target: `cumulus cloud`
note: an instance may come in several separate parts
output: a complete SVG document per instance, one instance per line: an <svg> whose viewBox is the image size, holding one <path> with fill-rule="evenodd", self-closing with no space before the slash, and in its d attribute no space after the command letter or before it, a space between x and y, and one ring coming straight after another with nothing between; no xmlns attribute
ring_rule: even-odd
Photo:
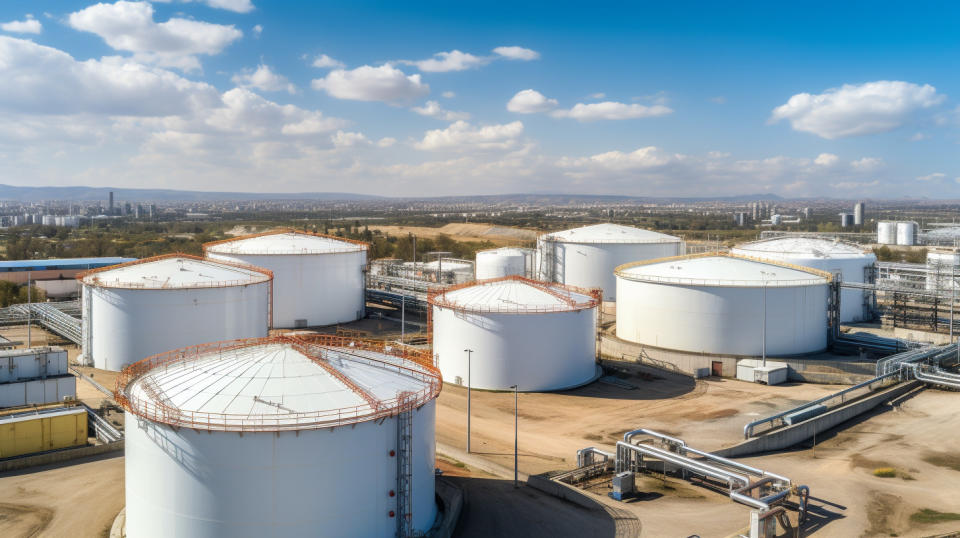
<svg viewBox="0 0 960 538"><path fill-rule="evenodd" d="M248 13L256 8L254 6L250 0L178 0L182 2L199 2L205 4L210 7L218 9L222 9L238 13ZM169 3L174 0L153 0L154 2L163 3Z"/></svg>
<svg viewBox="0 0 960 538"><path fill-rule="evenodd" d="M407 75L398 69L387 64L377 67L365 65L352 70L337 69L328 73L326 77L313 80L311 85L315 89L324 91L335 98L364 101L381 101L391 103L408 102L429 94L429 85L422 82L419 74Z"/></svg>
<svg viewBox="0 0 960 538"><path fill-rule="evenodd" d="M431 100L426 102L426 104L422 107L416 107L412 108L413 111L421 115L443 120L450 121L465 120L470 118L470 114L465 112L460 112L450 111L443 108L438 101Z"/></svg>
<svg viewBox="0 0 960 538"><path fill-rule="evenodd" d="M363 145L369 145L370 143L369 139L361 133L357 132L347 132L340 130L330 137L335 148L346 148Z"/></svg>
<svg viewBox="0 0 960 538"><path fill-rule="evenodd" d="M42 33L42 24L29 13L23 21L12 21L0 23L0 29L6 32L15 33L38 34Z"/></svg>
<svg viewBox="0 0 960 538"><path fill-rule="evenodd" d="M536 51L526 48L518 46L501 46L493 49L494 53L506 59L528 61L535 60L540 58L540 54Z"/></svg>
<svg viewBox="0 0 960 538"><path fill-rule="evenodd" d="M281 75L274 73L268 65L260 64L255 70L245 69L243 72L233 76L232 81L239 86L247 88L255 88L264 91L286 91L291 94L297 93L296 86L289 82L287 78Z"/></svg>
<svg viewBox="0 0 960 538"><path fill-rule="evenodd" d="M396 144L397 140L392 137L385 137L377 141L377 146L383 148L391 147Z"/></svg>
<svg viewBox="0 0 960 538"><path fill-rule="evenodd" d="M70 14L68 18L69 25L75 29L93 33L103 38L108 45L116 50L132 52L137 61L188 70L196 70L201 67L197 55L217 55L226 47L242 37L242 32L231 25L221 25L181 18L173 18L159 24L153 20L154 9L149 2L119 1L113 4L99 3Z"/></svg>
<svg viewBox="0 0 960 538"><path fill-rule="evenodd" d="M828 153L822 153L817 156L814 162L818 165L823 166L831 166L835 165L839 161L839 157L837 155Z"/></svg>
<svg viewBox="0 0 960 538"><path fill-rule="evenodd" d="M939 181L945 178L946 174L938 172L932 173L927 175L916 177L916 180L926 182Z"/></svg>
<svg viewBox="0 0 960 538"><path fill-rule="evenodd" d="M252 29L253 34L255 38L259 38L262 34L263 30L263 26L259 24L256 24Z"/></svg>
<svg viewBox="0 0 960 538"><path fill-rule="evenodd" d="M345 67L343 63L331 57L326 54L322 54L317 56L312 63L313 66L317 68L340 68Z"/></svg>
<svg viewBox="0 0 960 538"><path fill-rule="evenodd" d="M555 99L549 99L537 91L532 89L526 89L519 92L513 96L507 104L507 109L512 112L523 114L530 114L547 112L557 107L559 102Z"/></svg>
<svg viewBox="0 0 960 538"><path fill-rule="evenodd" d="M626 104L618 102L607 101L596 103L579 103L568 110L557 110L551 113L554 117L563 118L572 118L582 122L605 120L620 120L653 117L668 115L674 111L670 108L660 104L649 106L634 104Z"/></svg>
<svg viewBox="0 0 960 538"><path fill-rule="evenodd" d="M522 122L518 121L506 124L498 124L476 127L464 121L457 121L446 128L428 131L420 142L416 143L415 148L423 150L439 150L462 151L474 149L486 150L491 149L504 150L516 147L523 132L524 127Z"/></svg>
<svg viewBox="0 0 960 538"><path fill-rule="evenodd" d="M461 71L476 68L489 63L491 59L487 57L477 56L457 50L436 53L432 58L417 61L403 60L400 63L416 66L420 71L427 72L440 72Z"/></svg>
<svg viewBox="0 0 960 538"><path fill-rule="evenodd" d="M850 163L853 168L860 170L870 170L882 167L885 164L882 158L866 157L860 158L862 159L855 160Z"/></svg>
<svg viewBox="0 0 960 538"><path fill-rule="evenodd" d="M774 109L770 119L771 124L787 119L794 130L811 133L826 139L832 139L888 132L915 121L922 112L940 105L946 98L932 86L899 81L877 81L857 85L849 84L827 90L821 94L800 93L793 96L784 104Z"/></svg>

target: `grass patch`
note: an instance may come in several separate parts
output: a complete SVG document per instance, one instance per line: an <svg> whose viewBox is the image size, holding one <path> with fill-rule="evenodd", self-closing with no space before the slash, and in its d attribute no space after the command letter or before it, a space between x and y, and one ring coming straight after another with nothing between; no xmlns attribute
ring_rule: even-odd
<svg viewBox="0 0 960 538"><path fill-rule="evenodd" d="M897 470L891 467L882 467L874 469L872 474L877 477L886 478L893 478L897 476Z"/></svg>
<svg viewBox="0 0 960 538"><path fill-rule="evenodd" d="M931 509L921 509L910 516L911 521L918 523L923 523L928 524L952 521L960 521L960 513L939 512Z"/></svg>

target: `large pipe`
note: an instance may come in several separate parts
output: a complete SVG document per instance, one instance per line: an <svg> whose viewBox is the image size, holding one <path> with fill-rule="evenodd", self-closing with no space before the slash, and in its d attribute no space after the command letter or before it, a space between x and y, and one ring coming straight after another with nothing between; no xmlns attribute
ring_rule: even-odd
<svg viewBox="0 0 960 538"><path fill-rule="evenodd" d="M587 447L577 451L577 468L587 466L586 460L588 455L598 455L603 457L603 462L605 463L611 460L615 460L615 454L598 449L594 447ZM590 459L592 463L592 457Z"/></svg>
<svg viewBox="0 0 960 538"><path fill-rule="evenodd" d="M742 487L748 486L750 482L748 477L734 473L667 451L647 445L633 445L622 441L617 443L618 450L621 447L665 461L706 476L727 482L732 491L737 483Z"/></svg>
<svg viewBox="0 0 960 538"><path fill-rule="evenodd" d="M626 432L623 437L623 442L630 444L632 438L637 435L648 435L673 444L682 447L686 446L683 440L673 437L651 430L642 428Z"/></svg>
<svg viewBox="0 0 960 538"><path fill-rule="evenodd" d="M689 447L683 447L686 452L695 454L709 460L761 477L769 477L781 481L787 486L791 485L791 479L757 468L703 451Z"/></svg>

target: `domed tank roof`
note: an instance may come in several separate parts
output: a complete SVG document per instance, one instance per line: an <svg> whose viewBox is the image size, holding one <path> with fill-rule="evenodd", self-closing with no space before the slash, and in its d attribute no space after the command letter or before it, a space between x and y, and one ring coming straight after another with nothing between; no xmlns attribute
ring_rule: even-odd
<svg viewBox="0 0 960 538"><path fill-rule="evenodd" d="M537 281L518 276L508 276L499 278L475 282L440 290L430 297L430 303L436 306L479 312L519 313L538 312L573 311L595 307L598 299L589 291L559 284Z"/></svg>
<svg viewBox="0 0 960 538"><path fill-rule="evenodd" d="M659 283L698 286L746 287L771 286L797 286L826 284L831 280L831 274L822 271L775 262L762 261L741 256L722 254L693 255L631 263L618 267L615 272L617 276L629 280Z"/></svg>
<svg viewBox="0 0 960 538"><path fill-rule="evenodd" d="M680 238L666 234L639 228L611 223L603 223L545 234L541 239L563 242L578 243L665 243L682 242Z"/></svg>
<svg viewBox="0 0 960 538"><path fill-rule="evenodd" d="M260 255L295 255L326 254L363 251L369 247L363 242L321 234L290 230L278 230L269 232L244 236L203 244L205 252L217 254Z"/></svg>
<svg viewBox="0 0 960 538"><path fill-rule="evenodd" d="M271 280L274 276L269 270L181 254L169 254L120 264L86 272L77 277L85 285L113 288L150 289L180 289L236 286L260 283Z"/></svg>
<svg viewBox="0 0 960 538"><path fill-rule="evenodd" d="M775 255L779 257L844 258L876 257L871 253L867 253L855 245L848 243L819 238L795 237L776 237L742 244L735 247L734 251L748 255L761 257L769 255Z"/></svg>

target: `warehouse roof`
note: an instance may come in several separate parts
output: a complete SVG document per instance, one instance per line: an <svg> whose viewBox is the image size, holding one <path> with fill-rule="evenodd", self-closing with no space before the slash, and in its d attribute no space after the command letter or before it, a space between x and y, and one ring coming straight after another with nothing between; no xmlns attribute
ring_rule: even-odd
<svg viewBox="0 0 960 538"><path fill-rule="evenodd" d="M777 286L784 287L827 284L831 278L830 274L822 271L771 261L766 261L730 254L700 254L629 263L616 268L615 275L628 280L680 285L736 287Z"/></svg>
<svg viewBox="0 0 960 538"><path fill-rule="evenodd" d="M210 344L162 354L132 365L123 372L119 385L122 403L127 410L151 420L200 429L235 431L269 431L322 428L373 420L396 414L401 394L410 394L409 404L418 407L438 394L440 389L439 373L430 367L386 353L364 350L345 341L342 347L321 345L290 337L277 337Z"/></svg>
<svg viewBox="0 0 960 538"><path fill-rule="evenodd" d="M437 291L429 300L436 306L480 312L518 313L580 310L595 307L598 300L588 291L553 283L541 282L517 276L510 276L494 279L474 282Z"/></svg>
<svg viewBox="0 0 960 538"><path fill-rule="evenodd" d="M847 258L876 257L871 253L867 253L855 245L843 242L819 238L797 237L778 237L742 244L737 246L733 251L752 256L798 256L820 258Z"/></svg>
<svg viewBox="0 0 960 538"><path fill-rule="evenodd" d="M327 235L289 230L276 231L239 237L205 244L204 249L207 253L224 254L255 255L292 255L327 254L362 251L369 247L366 243Z"/></svg>
<svg viewBox="0 0 960 538"><path fill-rule="evenodd" d="M55 259L0 261L0 272L32 271L51 270L79 270L99 268L128 262L136 260L136 258L112 257L88 257L86 258L65 258Z"/></svg>
<svg viewBox="0 0 960 538"><path fill-rule="evenodd" d="M273 276L270 271L250 266L244 266L180 254L171 254L127 263L81 274L78 278L85 284L106 287L142 289L176 289L218 287L253 284L269 281Z"/></svg>
<svg viewBox="0 0 960 538"><path fill-rule="evenodd" d="M545 234L541 239L575 243L673 243L683 241L678 237L639 228L610 223L604 223Z"/></svg>

